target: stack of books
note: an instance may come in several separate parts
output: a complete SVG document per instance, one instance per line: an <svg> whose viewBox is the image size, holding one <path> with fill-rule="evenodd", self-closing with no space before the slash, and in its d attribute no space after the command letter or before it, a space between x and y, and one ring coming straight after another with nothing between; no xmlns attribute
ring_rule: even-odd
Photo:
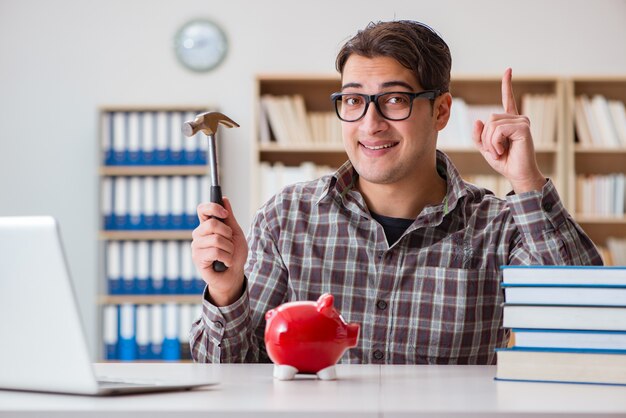
<svg viewBox="0 0 626 418"><path fill-rule="evenodd" d="M535 381L626 385L626 267L566 266L504 266L503 271L503 286L505 297L503 327L512 329L515 337L515 345L509 348L497 350L497 380Z"/></svg>
<svg viewBox="0 0 626 418"><path fill-rule="evenodd" d="M261 143L275 142L282 146L286 146L298 144L310 145L321 144L342 144L341 124L334 111L311 111L307 110L304 97L300 95L274 95L266 94L261 97L261 102L259 118L259 139Z"/></svg>

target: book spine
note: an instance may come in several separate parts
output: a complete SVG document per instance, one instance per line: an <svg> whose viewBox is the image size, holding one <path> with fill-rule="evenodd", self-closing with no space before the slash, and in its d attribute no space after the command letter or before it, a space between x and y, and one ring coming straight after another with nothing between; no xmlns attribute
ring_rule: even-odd
<svg viewBox="0 0 626 418"><path fill-rule="evenodd" d="M166 262L165 287L165 293L172 294L179 293L179 287L180 280L179 276L180 272L180 263L179 246L177 241L168 241L166 245L166 251L167 255Z"/></svg>
<svg viewBox="0 0 626 418"><path fill-rule="evenodd" d="M118 349L118 332L119 334L118 307L115 305L105 305L103 308L103 339L105 347L105 360L116 360L119 358Z"/></svg>
<svg viewBox="0 0 626 418"><path fill-rule="evenodd" d="M131 361L137 359L135 328L135 307L131 304L122 304L120 307L120 319L119 354L120 360Z"/></svg>
<svg viewBox="0 0 626 418"><path fill-rule="evenodd" d="M178 312L177 305L173 303L165 304L165 337L163 341L163 359L169 361L180 360L180 346L178 336Z"/></svg>
<svg viewBox="0 0 626 418"><path fill-rule="evenodd" d="M121 248L119 242L115 241L107 242L106 251L107 280L108 294L115 295L122 293L122 285Z"/></svg>
<svg viewBox="0 0 626 418"><path fill-rule="evenodd" d="M164 336L163 329L164 325L163 316L163 306L159 304L155 304L150 306L150 326L151 330L150 335L150 355L152 359L157 360L163 359L163 342Z"/></svg>
<svg viewBox="0 0 626 418"><path fill-rule="evenodd" d="M150 282L150 245L148 241L140 241L136 243L136 257L137 255L136 264L136 294L147 294L151 293Z"/></svg>
<svg viewBox="0 0 626 418"><path fill-rule="evenodd" d="M164 294L164 265L165 253L163 241L152 241L151 256L151 289L153 294Z"/></svg>
<svg viewBox="0 0 626 418"><path fill-rule="evenodd" d="M149 315L150 313L149 306L145 305L138 305L136 308L136 332L137 354L137 359L142 360L147 360L151 359L150 340L150 319Z"/></svg>
<svg viewBox="0 0 626 418"><path fill-rule="evenodd" d="M136 260L135 255L135 244L131 241L122 241L122 278L122 294L135 294L135 278L136 274L135 263Z"/></svg>

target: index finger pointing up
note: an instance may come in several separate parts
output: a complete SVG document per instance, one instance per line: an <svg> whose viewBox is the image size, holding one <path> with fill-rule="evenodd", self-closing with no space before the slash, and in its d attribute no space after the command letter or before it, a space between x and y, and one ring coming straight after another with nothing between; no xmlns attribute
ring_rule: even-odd
<svg viewBox="0 0 626 418"><path fill-rule="evenodd" d="M505 113L518 115L518 113L514 96L512 86L512 68L507 68L502 79L502 83L501 87L502 93L502 102Z"/></svg>

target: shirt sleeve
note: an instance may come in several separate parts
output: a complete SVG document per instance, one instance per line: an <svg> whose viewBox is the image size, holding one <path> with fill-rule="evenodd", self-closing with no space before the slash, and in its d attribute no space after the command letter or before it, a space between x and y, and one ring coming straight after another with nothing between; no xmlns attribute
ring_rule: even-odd
<svg viewBox="0 0 626 418"><path fill-rule="evenodd" d="M248 342L246 337L249 320L249 308L247 286L247 279L244 283L244 291L242 296L231 305L223 307L217 307L209 301L206 287L203 296L201 316L192 325L190 333L190 345L192 356L195 362L210 363L227 363L242 362L246 359L237 354L247 352Z"/></svg>
<svg viewBox="0 0 626 418"><path fill-rule="evenodd" d="M507 196L507 203L512 215L511 235L514 242L510 253L509 260L509 265L527 265L531 264L546 265L603 265L602 259L594 244L566 210L552 181L548 180L541 191L533 191L520 194L511 194Z"/></svg>
<svg viewBox="0 0 626 418"><path fill-rule="evenodd" d="M277 226L268 224L267 212L273 213L275 209L269 203L255 215L248 239L249 251L246 266L246 277L243 294L238 300L229 306L217 307L210 302L205 291L203 298L202 314L192 325L189 338L192 356L195 362L214 363L265 363L271 361L266 353L264 341L265 319L265 312L286 301L288 273L283 264L273 233Z"/></svg>

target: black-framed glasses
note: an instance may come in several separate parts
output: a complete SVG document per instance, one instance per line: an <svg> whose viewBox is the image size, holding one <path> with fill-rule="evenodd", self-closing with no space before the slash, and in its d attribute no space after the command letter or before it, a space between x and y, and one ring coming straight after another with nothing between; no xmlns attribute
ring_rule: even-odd
<svg viewBox="0 0 626 418"><path fill-rule="evenodd" d="M410 117L414 100L419 98L424 99L433 100L441 94L440 90L434 89L417 92L387 92L371 95L356 93L343 93L339 92L331 94L331 99L334 103L336 113L340 120L347 122L354 122L359 120L364 117L368 109L369 104L373 102L379 114L384 118L393 121L401 121Z"/></svg>

